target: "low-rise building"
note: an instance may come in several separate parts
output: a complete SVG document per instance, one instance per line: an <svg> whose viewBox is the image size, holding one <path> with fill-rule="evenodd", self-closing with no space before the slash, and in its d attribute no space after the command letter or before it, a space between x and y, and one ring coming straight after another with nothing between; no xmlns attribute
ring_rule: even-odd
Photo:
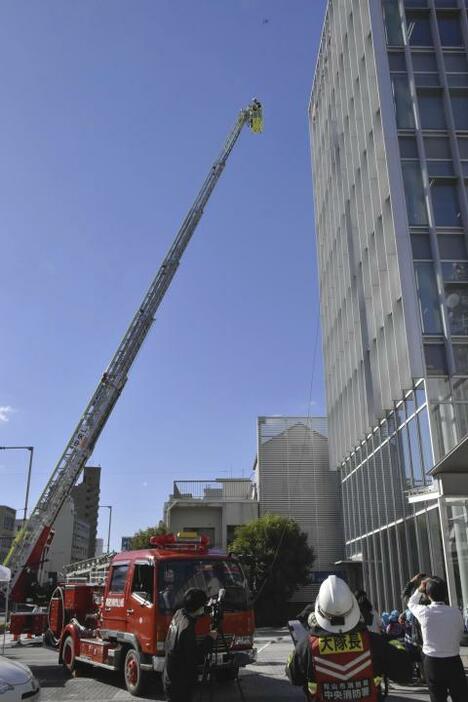
<svg viewBox="0 0 468 702"><path fill-rule="evenodd" d="M173 491L164 507L164 520L168 527L169 531L176 533L180 531L195 531L208 537L212 546L226 550L233 539L236 527L258 518L258 503L255 485L250 479L239 478L221 479L210 481L175 481L173 485Z"/></svg>

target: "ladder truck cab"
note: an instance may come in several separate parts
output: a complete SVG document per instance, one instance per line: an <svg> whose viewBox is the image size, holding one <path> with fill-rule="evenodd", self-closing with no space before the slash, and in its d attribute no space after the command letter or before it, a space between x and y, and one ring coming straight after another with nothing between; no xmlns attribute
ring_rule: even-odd
<svg viewBox="0 0 468 702"><path fill-rule="evenodd" d="M58 643L60 662L72 673L77 666L84 664L123 672L127 689L132 694L139 695L150 673L162 671L164 664L164 643L173 612L181 607L184 594L191 586L203 589L209 599L217 598L219 591L224 591L222 603L223 615L221 624L224 636L217 639L214 654L218 677L227 679L235 677L239 667L255 661L257 652L252 645L255 625L251 598L242 568L236 558L208 548L208 539L185 533L176 536L168 534L151 538L152 548L111 555L105 572L101 571L101 583L93 562L70 565L66 584L56 589L49 607L49 636ZM196 621L196 635L202 639L212 627L208 613Z"/></svg>

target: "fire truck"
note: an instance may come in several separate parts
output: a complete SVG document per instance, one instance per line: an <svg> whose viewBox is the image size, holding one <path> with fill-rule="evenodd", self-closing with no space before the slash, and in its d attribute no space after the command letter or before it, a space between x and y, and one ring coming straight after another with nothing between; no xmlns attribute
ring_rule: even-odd
<svg viewBox="0 0 468 702"><path fill-rule="evenodd" d="M58 647L60 661L72 674L80 665L122 672L127 689L133 695L140 695L152 672L162 672L164 661L164 644L169 624L174 611L182 606L183 594L191 587L202 588L210 598L216 598L221 587L223 591L222 637L216 639L213 664L218 678L231 679L237 676L238 668L256 660L256 651L253 645L254 619L251 599L245 577L240 564L235 557L210 550L206 538L187 533L177 535L167 534L151 538L151 548L112 554L68 566L66 583L56 588L49 605L47 640ZM203 638L211 628L210 617L208 613L196 622L196 637Z"/></svg>

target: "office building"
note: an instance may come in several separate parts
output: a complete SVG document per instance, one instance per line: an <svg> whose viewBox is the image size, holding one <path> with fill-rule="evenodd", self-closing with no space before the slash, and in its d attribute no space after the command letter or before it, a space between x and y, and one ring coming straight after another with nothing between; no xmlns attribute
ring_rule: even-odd
<svg viewBox="0 0 468 702"><path fill-rule="evenodd" d="M15 528L16 510L8 506L0 505L0 565L4 561L9 551L16 532Z"/></svg>
<svg viewBox="0 0 468 702"><path fill-rule="evenodd" d="M468 608L467 472L459 467L455 480L449 458L468 430L468 170L468 20L464 0L328 0L309 109L312 153L317 244L331 461L340 471L347 561L361 568L370 597L380 609L400 606L400 588L411 575L421 570L447 577L452 604Z"/></svg>
<svg viewBox="0 0 468 702"><path fill-rule="evenodd" d="M310 584L300 588L293 596L292 601L298 604L309 604L314 601L320 582L333 572L342 574L343 564L337 565L337 561L342 561L343 548L342 520L339 481L339 475L336 469L330 470L328 454L327 419L322 417L275 417L258 417L257 432L257 459L255 465L255 481L257 486L260 516L271 513L294 519L307 537L308 544L313 548L316 558L310 573Z"/></svg>
<svg viewBox="0 0 468 702"><path fill-rule="evenodd" d="M89 534L87 554L86 558L93 558L96 550L96 541L98 517L98 512L100 492L100 483L101 467L86 466L84 469L82 482L74 487L72 491L72 496L74 501L76 517L89 525Z"/></svg>

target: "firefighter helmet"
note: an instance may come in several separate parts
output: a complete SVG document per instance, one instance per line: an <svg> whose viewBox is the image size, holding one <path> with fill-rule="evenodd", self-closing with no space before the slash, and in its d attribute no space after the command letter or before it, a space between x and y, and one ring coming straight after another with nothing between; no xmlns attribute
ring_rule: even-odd
<svg viewBox="0 0 468 702"><path fill-rule="evenodd" d="M321 585L315 605L315 613L318 624L324 629L332 633L342 633L352 630L358 623L360 619L360 609L356 599L347 584L341 579L335 575L330 575Z"/></svg>

